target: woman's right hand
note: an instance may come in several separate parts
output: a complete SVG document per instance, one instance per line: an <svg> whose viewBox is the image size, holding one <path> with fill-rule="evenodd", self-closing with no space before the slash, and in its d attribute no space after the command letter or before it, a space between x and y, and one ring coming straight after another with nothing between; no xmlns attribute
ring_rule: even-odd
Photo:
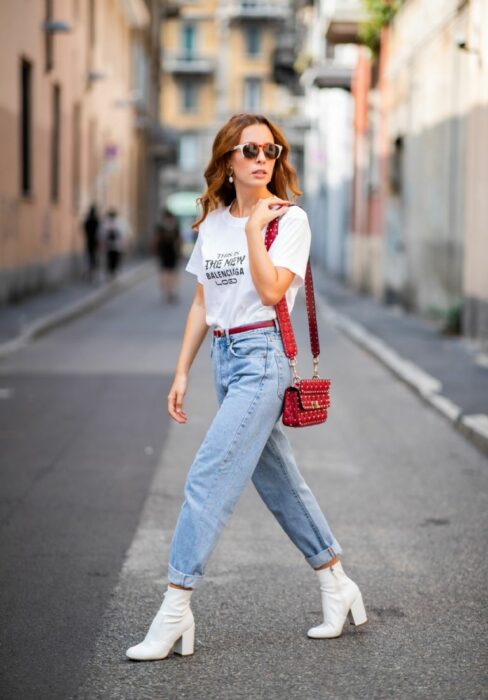
<svg viewBox="0 0 488 700"><path fill-rule="evenodd" d="M183 408L183 399L187 389L188 381L188 375L176 374L168 396L168 411L170 416L178 423L185 423L187 420L187 416Z"/></svg>
<svg viewBox="0 0 488 700"><path fill-rule="evenodd" d="M246 230L250 227L256 226L257 228L261 229L274 219L283 215L287 210L289 206L294 204L289 200L285 200L273 195L268 197L260 199L252 206L246 226Z"/></svg>

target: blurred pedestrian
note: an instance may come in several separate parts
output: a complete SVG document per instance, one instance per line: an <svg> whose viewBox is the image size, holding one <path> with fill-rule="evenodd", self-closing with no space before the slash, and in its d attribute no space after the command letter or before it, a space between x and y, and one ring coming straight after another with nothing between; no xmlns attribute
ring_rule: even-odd
<svg viewBox="0 0 488 700"><path fill-rule="evenodd" d="M174 379L168 397L168 413L179 425L188 422L183 406L190 368L210 326L214 326L211 353L219 409L193 461L184 484L184 499L169 548L168 583L162 604L143 641L127 650L127 657L140 660L163 659L173 650L181 655L193 654L195 626L190 600L193 590L202 584L208 560L246 485L251 479L261 498L318 576L324 622L308 630L308 636L322 638L340 637L348 614L357 626L367 621L360 589L345 573L338 555L343 553L317 501L300 472L281 421L284 392L294 381L278 326L275 305L284 297L291 312L298 289L304 282L312 237L306 212L288 199L288 191L300 196L296 173L288 159L290 147L282 131L263 115L236 114L219 130L213 145L212 156L205 173L207 188L201 199L203 214L192 226L199 228L198 238L186 269L197 277L195 296L188 314ZM268 251L264 244L264 233L269 222L281 216L279 234Z"/></svg>
<svg viewBox="0 0 488 700"><path fill-rule="evenodd" d="M102 225L101 232L101 241L105 255L105 267L107 275L110 279L114 279L117 275L122 263L128 234L126 222L118 214L117 209L110 209L107 213Z"/></svg>
<svg viewBox="0 0 488 700"><path fill-rule="evenodd" d="M155 227L153 244L153 248L158 260L160 271L160 275L159 279L161 294L169 303L178 301L178 289L179 279L178 268L181 255L181 238L180 225L177 217L172 214L167 207L164 207L161 213L161 218Z"/></svg>
<svg viewBox="0 0 488 700"><path fill-rule="evenodd" d="M92 204L83 222L83 226L85 237L85 246L87 261L87 279L91 282L95 276L98 268L99 231L100 221L97 210L96 205Z"/></svg>

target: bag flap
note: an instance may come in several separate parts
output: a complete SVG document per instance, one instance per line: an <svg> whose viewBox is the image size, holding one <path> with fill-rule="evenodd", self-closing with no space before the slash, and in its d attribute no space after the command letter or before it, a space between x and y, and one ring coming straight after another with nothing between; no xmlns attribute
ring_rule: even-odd
<svg viewBox="0 0 488 700"><path fill-rule="evenodd" d="M313 393L321 393L328 392L330 386L331 380L327 379L301 379L299 382L299 387L300 393L306 394Z"/></svg>
<svg viewBox="0 0 488 700"><path fill-rule="evenodd" d="M301 380L297 388L301 406L306 410L314 410L326 408L330 405L329 390L330 384L330 380L324 379L314 379L310 380Z"/></svg>

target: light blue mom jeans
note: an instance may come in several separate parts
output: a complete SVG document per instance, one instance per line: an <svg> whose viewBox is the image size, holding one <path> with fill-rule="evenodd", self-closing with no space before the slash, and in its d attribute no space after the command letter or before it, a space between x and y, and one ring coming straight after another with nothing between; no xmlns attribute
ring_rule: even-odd
<svg viewBox="0 0 488 700"><path fill-rule="evenodd" d="M275 327L269 327L213 338L211 353L219 409L189 469L184 488L184 499L170 546L168 566L168 581L189 588L197 588L202 582L207 562L246 485L250 478L262 499L291 540L303 554L310 566L318 568L342 552L314 496L299 471L281 421L281 409L285 388L291 384L291 370L284 352L280 333Z"/></svg>

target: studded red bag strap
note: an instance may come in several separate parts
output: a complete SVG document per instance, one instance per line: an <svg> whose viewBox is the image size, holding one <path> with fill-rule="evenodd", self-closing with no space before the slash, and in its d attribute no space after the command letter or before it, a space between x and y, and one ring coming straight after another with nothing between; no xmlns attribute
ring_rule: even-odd
<svg viewBox="0 0 488 700"><path fill-rule="evenodd" d="M313 282L310 260L308 260L307 264L305 280L305 286L306 304L309 328L310 344L311 350L314 360L314 377L317 373L317 359L320 353L320 349ZM290 359L295 359L297 352L297 346L285 295L275 306L279 323L286 356ZM268 224L265 237L265 246L268 251L278 233L279 218L275 218Z"/></svg>

